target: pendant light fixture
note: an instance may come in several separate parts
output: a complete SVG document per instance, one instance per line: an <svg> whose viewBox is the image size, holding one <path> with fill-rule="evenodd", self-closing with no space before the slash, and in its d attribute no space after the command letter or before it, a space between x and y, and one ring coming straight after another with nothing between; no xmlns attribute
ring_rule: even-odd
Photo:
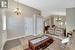
<svg viewBox="0 0 75 50"><path fill-rule="evenodd" d="M17 0L17 7L18 8L14 9L14 13L18 14L16 15L21 15L21 11L18 5L19 5L18 2L20 0Z"/></svg>

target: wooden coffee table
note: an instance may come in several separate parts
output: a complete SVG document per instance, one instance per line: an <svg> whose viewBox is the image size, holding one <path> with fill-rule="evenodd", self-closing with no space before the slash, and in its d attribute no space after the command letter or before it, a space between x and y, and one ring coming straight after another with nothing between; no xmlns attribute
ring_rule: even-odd
<svg viewBox="0 0 75 50"><path fill-rule="evenodd" d="M51 44L52 44L54 40L53 39L53 38L47 35L45 35L45 36L49 37L45 39L38 42L34 44L30 41L37 39L39 37L29 40L29 48L32 50L37 50L42 49L42 50L46 48Z"/></svg>

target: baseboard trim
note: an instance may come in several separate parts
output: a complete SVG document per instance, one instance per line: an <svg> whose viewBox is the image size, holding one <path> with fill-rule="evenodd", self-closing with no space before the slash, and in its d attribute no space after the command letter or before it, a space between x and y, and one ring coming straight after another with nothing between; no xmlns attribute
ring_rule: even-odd
<svg viewBox="0 0 75 50"><path fill-rule="evenodd" d="M8 39L6 40L8 41L18 39L23 37L27 37L25 35L23 36L16 37Z"/></svg>

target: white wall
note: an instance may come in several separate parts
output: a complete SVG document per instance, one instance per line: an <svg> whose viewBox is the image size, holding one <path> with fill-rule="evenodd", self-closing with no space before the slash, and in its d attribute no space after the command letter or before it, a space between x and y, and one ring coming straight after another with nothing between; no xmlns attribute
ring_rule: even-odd
<svg viewBox="0 0 75 50"><path fill-rule="evenodd" d="M66 11L66 28L67 32L72 31L74 28L75 30L75 8L67 8Z"/></svg>
<svg viewBox="0 0 75 50"><path fill-rule="evenodd" d="M0 12L0 50L2 46L2 16ZM1 12L1 11L0 11Z"/></svg>
<svg viewBox="0 0 75 50"><path fill-rule="evenodd" d="M18 37L24 36L25 35L24 24L24 18L27 17L33 17L33 14L37 14L38 15L42 13L38 10L27 6L19 3L17 3L13 0L8 0L9 4L8 2L8 10L6 11L7 17L7 37L8 39L12 39ZM15 14L17 13L14 13L14 9L18 8L17 7L17 4L22 11L22 14L19 16Z"/></svg>
<svg viewBox="0 0 75 50"><path fill-rule="evenodd" d="M0 9L0 50L2 50L7 38L6 29L5 25L6 26L5 24L7 22L4 20L6 16L5 11L4 9Z"/></svg>
<svg viewBox="0 0 75 50"><path fill-rule="evenodd" d="M18 17L14 16L11 16L7 18L7 38L13 38L24 35L24 21L22 17L16 16Z"/></svg>

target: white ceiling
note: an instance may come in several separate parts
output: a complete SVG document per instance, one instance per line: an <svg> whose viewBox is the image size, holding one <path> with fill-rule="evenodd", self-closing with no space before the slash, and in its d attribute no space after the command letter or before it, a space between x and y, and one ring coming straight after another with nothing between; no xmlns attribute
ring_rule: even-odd
<svg viewBox="0 0 75 50"><path fill-rule="evenodd" d="M66 15L66 8L68 8L75 7L75 0L16 0L19 2L26 5L37 9L42 11L42 15L44 16L48 16L53 14L58 15Z"/></svg>

